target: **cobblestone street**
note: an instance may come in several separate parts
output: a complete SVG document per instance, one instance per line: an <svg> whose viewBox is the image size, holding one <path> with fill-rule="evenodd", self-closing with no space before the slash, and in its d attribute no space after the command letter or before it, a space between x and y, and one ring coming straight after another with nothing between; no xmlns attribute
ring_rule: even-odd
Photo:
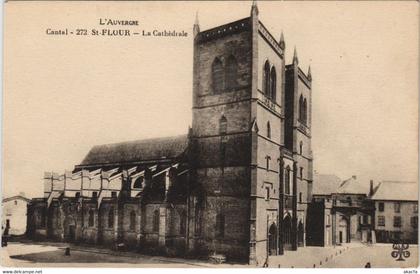
<svg viewBox="0 0 420 274"><path fill-rule="evenodd" d="M63 243L22 243L10 242L8 246L1 249L1 265L7 267L130 267L152 267L158 265L158 267L220 267L224 268L237 267L249 267L248 265L232 264L212 264L207 261L144 255L132 252L116 252L103 248L80 246L71 246L71 256L65 256L65 247L70 245ZM418 245L413 245L409 247L410 256L403 261L398 261L391 256L392 244L379 244L372 246L357 244L349 244L345 246L327 247L304 247L295 252L288 251L282 256L273 256L269 258L269 266L275 268L315 268L356 267L363 268L368 261L373 268L378 267L415 268L418 263Z"/></svg>

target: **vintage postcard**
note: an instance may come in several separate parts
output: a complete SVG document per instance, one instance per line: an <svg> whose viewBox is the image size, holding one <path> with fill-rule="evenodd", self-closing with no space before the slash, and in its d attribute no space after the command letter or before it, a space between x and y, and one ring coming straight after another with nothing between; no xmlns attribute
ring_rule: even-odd
<svg viewBox="0 0 420 274"><path fill-rule="evenodd" d="M417 274L418 260L418 119L419 61L419 5L417 1L167 1L8 1L4 4L3 83L2 248L1 267L121 267L314 268L392 268Z"/></svg>

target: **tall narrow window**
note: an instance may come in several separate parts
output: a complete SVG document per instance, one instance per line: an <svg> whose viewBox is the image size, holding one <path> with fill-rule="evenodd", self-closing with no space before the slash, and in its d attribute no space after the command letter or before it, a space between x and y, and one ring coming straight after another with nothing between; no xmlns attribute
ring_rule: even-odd
<svg viewBox="0 0 420 274"><path fill-rule="evenodd" d="M132 210L130 214L130 230L135 230L136 224L136 214L134 210Z"/></svg>
<svg viewBox="0 0 420 274"><path fill-rule="evenodd" d="M227 58L226 62L225 77L226 88L231 89L235 88L237 84L237 63L236 58L232 55L231 55Z"/></svg>
<svg viewBox="0 0 420 274"><path fill-rule="evenodd" d="M401 216L394 216L394 227L401 227L402 220L401 222Z"/></svg>
<svg viewBox="0 0 420 274"><path fill-rule="evenodd" d="M270 200L270 187L267 186L265 189L266 191L265 195L265 199L266 201Z"/></svg>
<svg viewBox="0 0 420 274"><path fill-rule="evenodd" d="M225 218L224 214L220 213L216 215L216 236L219 237L223 238L224 237L225 229Z"/></svg>
<svg viewBox="0 0 420 274"><path fill-rule="evenodd" d="M285 178L285 194L290 194L290 167L288 166L286 167Z"/></svg>
<svg viewBox="0 0 420 274"><path fill-rule="evenodd" d="M267 138L271 138L271 127L270 122L267 122Z"/></svg>
<svg viewBox="0 0 420 274"><path fill-rule="evenodd" d="M299 150L301 156L303 153L303 143L304 142L300 141L300 143L299 147L300 145Z"/></svg>
<svg viewBox="0 0 420 274"><path fill-rule="evenodd" d="M384 203L382 202L381 201L378 205L378 210L379 212L383 212L384 210Z"/></svg>
<svg viewBox="0 0 420 274"><path fill-rule="evenodd" d="M270 81L270 87L271 91L270 93L270 97L274 102L276 99L276 80L277 82L276 75L276 71L274 67L274 65L271 70Z"/></svg>
<svg viewBox="0 0 420 274"><path fill-rule="evenodd" d="M303 178L303 167L300 167L300 177L302 181Z"/></svg>
<svg viewBox="0 0 420 274"><path fill-rule="evenodd" d="M153 216L153 232L158 232L159 230L159 210L155 210Z"/></svg>
<svg viewBox="0 0 420 274"><path fill-rule="evenodd" d="M108 215L108 228L112 228L114 225L114 209L112 206L109 210Z"/></svg>
<svg viewBox="0 0 420 274"><path fill-rule="evenodd" d="M299 112L298 119L301 121L303 121L303 96L301 95L299 99Z"/></svg>
<svg viewBox="0 0 420 274"><path fill-rule="evenodd" d="M185 212L183 210L180 214L180 233L181 235L185 235L186 231L187 216Z"/></svg>
<svg viewBox="0 0 420 274"><path fill-rule="evenodd" d="M399 202L395 202L394 205L394 212L396 213L400 213L400 203Z"/></svg>
<svg viewBox="0 0 420 274"><path fill-rule="evenodd" d="M267 171L270 170L270 163L271 157L270 156L266 156L266 169Z"/></svg>
<svg viewBox="0 0 420 274"><path fill-rule="evenodd" d="M89 218L88 223L89 227L93 227L94 225L94 212L91 208L91 210L89 210Z"/></svg>
<svg viewBox="0 0 420 274"><path fill-rule="evenodd" d="M306 97L303 102L303 115L302 120L305 125L307 125L307 102Z"/></svg>
<svg viewBox="0 0 420 274"><path fill-rule="evenodd" d="M195 208L195 235L201 235L202 226L201 225L201 207L200 203L197 202Z"/></svg>
<svg viewBox="0 0 420 274"><path fill-rule="evenodd" d="M219 125L219 132L222 136L223 135L227 133L227 120L225 116L223 116L220 118Z"/></svg>
<svg viewBox="0 0 420 274"><path fill-rule="evenodd" d="M214 93L219 93L222 91L224 84L224 82L223 77L224 79L223 70L223 66L221 61L219 58L215 58L212 65L212 79L213 89Z"/></svg>
<svg viewBox="0 0 420 274"><path fill-rule="evenodd" d="M299 203L302 203L302 192L300 192L299 195Z"/></svg>
<svg viewBox="0 0 420 274"><path fill-rule="evenodd" d="M263 93L267 96L269 96L270 88L270 65L268 61L268 59L265 63L263 70Z"/></svg>

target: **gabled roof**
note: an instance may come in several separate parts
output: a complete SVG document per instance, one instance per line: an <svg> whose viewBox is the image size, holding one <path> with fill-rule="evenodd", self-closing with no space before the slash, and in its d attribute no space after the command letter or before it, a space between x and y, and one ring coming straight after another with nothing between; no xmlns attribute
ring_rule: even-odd
<svg viewBox="0 0 420 274"><path fill-rule="evenodd" d="M352 176L352 177L348 179L343 181L339 187L336 193L341 194L363 194L367 195L369 191L369 185L365 185L361 182L358 180L356 176Z"/></svg>
<svg viewBox="0 0 420 274"><path fill-rule="evenodd" d="M388 181L382 181L379 185L376 191L371 198L373 200L384 200L405 201L418 201L418 183L414 182L389 181Z"/></svg>
<svg viewBox="0 0 420 274"><path fill-rule="evenodd" d="M3 199L2 201L3 203L6 202L14 200L22 200L28 202L31 200L21 195L16 195L14 196L8 197Z"/></svg>
<svg viewBox="0 0 420 274"><path fill-rule="evenodd" d="M188 139L187 135L182 135L178 136L148 139L133 141L119 143L94 146L89 152L82 162L80 166L87 165L121 163L139 162L148 160L171 159L179 157L187 149L188 143Z"/></svg>
<svg viewBox="0 0 420 274"><path fill-rule="evenodd" d="M338 188L340 185L342 181L338 176L331 174L314 174L313 187L312 191L313 195L331 195L331 193L336 193Z"/></svg>

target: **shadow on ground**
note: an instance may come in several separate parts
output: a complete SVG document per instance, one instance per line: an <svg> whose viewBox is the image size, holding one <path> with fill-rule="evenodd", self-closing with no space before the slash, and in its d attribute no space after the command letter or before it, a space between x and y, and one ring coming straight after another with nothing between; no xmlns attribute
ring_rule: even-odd
<svg viewBox="0 0 420 274"><path fill-rule="evenodd" d="M10 256L13 259L22 260L39 263L93 263L104 262L104 258L103 254L99 254L91 253L87 257L85 252L76 251L72 251L70 256L64 255L64 250L58 250L56 251L51 251L32 253L27 254ZM116 256L112 257L107 255L106 263L130 263L135 264L139 262L135 258L129 258ZM160 261L159 264L165 264L170 263ZM154 263L151 260L150 263Z"/></svg>

